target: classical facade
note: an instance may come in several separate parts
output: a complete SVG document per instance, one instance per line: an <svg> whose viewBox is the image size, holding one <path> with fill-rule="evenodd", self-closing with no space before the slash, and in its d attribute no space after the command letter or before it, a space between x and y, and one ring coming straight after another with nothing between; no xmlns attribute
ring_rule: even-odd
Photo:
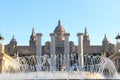
<svg viewBox="0 0 120 80"><path fill-rule="evenodd" d="M64 60L65 51L64 53L65 49L64 51L65 47L64 44L66 43L68 46L69 44L69 49L68 53L69 51L70 64L73 65L74 63L78 63L78 46L74 44L74 42L73 41L69 41L69 38L70 34L67 34L68 43L68 45L66 41L65 43L65 40L66 36L65 35L66 33L64 28L61 24L60 20L59 19L58 24L55 28L53 32L55 35L55 49L56 61L56 65L57 69L61 70L61 68L64 64L64 62L65 58ZM10 55L10 56L14 56L16 53L20 55L18 56L25 56L36 55L36 54L38 50L37 49L37 36L34 30L34 29L33 27L32 32L30 36L29 45L25 46L23 46L17 45L17 42L14 36L12 38L9 43L10 44L5 45L5 49L6 53ZM115 53L116 49L115 51L115 45L109 42L106 36L106 34L104 37L102 43L102 45L90 45L90 40L89 35L87 31L87 28L85 28L85 31L83 33L83 54L90 54L95 55L99 54L99 56L102 52ZM50 53L51 45L51 41L48 41L45 43L46 44L41 46L41 53L42 51L41 55L45 55L43 54L49 55L50 58L51 56L51 51ZM77 38L77 35L76 36Z"/></svg>
<svg viewBox="0 0 120 80"><path fill-rule="evenodd" d="M120 36L118 32L118 35L115 37L116 41L116 46L115 51L116 51L112 56L111 54L110 58L113 62L115 66L117 71L120 72Z"/></svg>

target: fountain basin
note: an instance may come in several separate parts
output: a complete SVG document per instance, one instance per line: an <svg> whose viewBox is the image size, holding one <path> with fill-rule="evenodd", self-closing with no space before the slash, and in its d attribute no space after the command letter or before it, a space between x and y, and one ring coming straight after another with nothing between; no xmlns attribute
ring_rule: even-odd
<svg viewBox="0 0 120 80"><path fill-rule="evenodd" d="M24 79L105 79L101 74L97 73L83 72L82 71L78 73L77 71L71 72L70 73L66 72L56 71L58 72L50 72L43 71L39 72L35 72L23 73L4 73L0 74L0 76L1 80L14 80L18 79L16 80L21 79L19 80Z"/></svg>

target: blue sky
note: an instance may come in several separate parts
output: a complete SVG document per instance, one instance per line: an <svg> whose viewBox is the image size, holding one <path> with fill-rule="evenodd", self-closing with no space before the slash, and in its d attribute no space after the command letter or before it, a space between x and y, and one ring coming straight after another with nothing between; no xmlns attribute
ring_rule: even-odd
<svg viewBox="0 0 120 80"><path fill-rule="evenodd" d="M33 27L35 28L35 32L37 33L39 32L43 34L42 41L43 46L45 42L49 40L50 40L49 33L52 33L57 25L58 20L60 19L61 21L62 27L63 25L66 31L66 32L70 33L70 41L74 41L77 46L77 38L76 34L79 32L84 32L84 29L86 26L90 37L91 45L96 45L101 44L105 33L107 36L107 37L111 43L115 43L115 37L120 31L120 0L1 0L0 3L0 32L5 39L5 44L8 44L12 37L12 35L14 35L18 43L18 45L28 45L31 33Z"/></svg>

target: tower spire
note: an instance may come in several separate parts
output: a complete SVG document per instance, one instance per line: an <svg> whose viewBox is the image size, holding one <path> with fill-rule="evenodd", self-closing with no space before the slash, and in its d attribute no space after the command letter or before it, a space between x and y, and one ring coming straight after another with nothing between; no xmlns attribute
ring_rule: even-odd
<svg viewBox="0 0 120 80"><path fill-rule="evenodd" d="M34 26L32 29L32 35L35 35Z"/></svg>
<svg viewBox="0 0 120 80"><path fill-rule="evenodd" d="M13 34L12 39L15 39L14 35Z"/></svg>
<svg viewBox="0 0 120 80"><path fill-rule="evenodd" d="M90 45L90 41L89 37L86 26L85 29L83 39L83 45L87 47Z"/></svg>
<svg viewBox="0 0 120 80"><path fill-rule="evenodd" d="M105 33L104 38L106 41L107 39L107 37Z"/></svg>
<svg viewBox="0 0 120 80"><path fill-rule="evenodd" d="M13 34L11 41L10 42L10 43L15 45L16 47L17 43L17 42Z"/></svg>
<svg viewBox="0 0 120 80"><path fill-rule="evenodd" d="M104 38L107 38L105 33Z"/></svg>
<svg viewBox="0 0 120 80"><path fill-rule="evenodd" d="M104 37L103 42L109 42L105 33Z"/></svg>
<svg viewBox="0 0 120 80"><path fill-rule="evenodd" d="M11 41L12 42L16 42L16 40L13 34Z"/></svg>
<svg viewBox="0 0 120 80"><path fill-rule="evenodd" d="M85 26L85 30L84 35L87 36L88 36L87 28Z"/></svg>

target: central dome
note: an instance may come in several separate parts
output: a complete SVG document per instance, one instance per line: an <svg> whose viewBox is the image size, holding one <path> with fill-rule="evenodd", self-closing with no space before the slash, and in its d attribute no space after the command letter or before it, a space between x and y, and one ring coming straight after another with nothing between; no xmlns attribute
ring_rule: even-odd
<svg viewBox="0 0 120 80"><path fill-rule="evenodd" d="M61 26L61 23L59 19L58 24L55 29L54 32L55 33L65 33L65 29Z"/></svg>
<svg viewBox="0 0 120 80"><path fill-rule="evenodd" d="M65 29L61 26L61 23L59 19L58 24L55 29L54 32L55 33L57 38L61 40L64 40Z"/></svg>

